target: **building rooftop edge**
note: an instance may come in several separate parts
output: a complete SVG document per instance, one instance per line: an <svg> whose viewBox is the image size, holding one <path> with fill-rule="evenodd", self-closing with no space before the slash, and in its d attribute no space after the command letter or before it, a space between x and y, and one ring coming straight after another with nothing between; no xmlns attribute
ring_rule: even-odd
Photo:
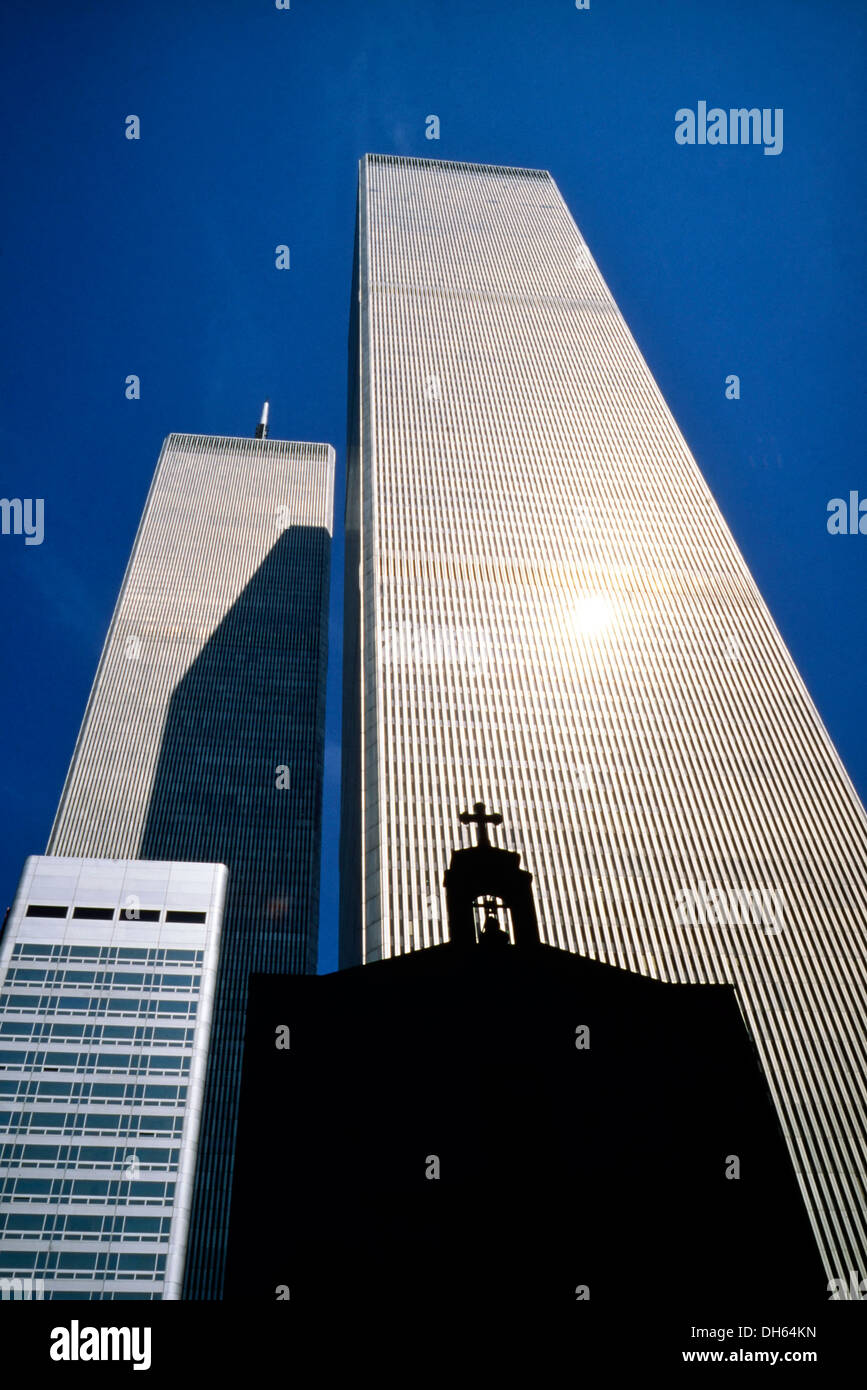
<svg viewBox="0 0 867 1390"><path fill-rule="evenodd" d="M171 431L164 437L167 441L173 439L198 439L232 443L241 442L265 446L272 444L285 444L300 448L329 451L336 454L336 447L326 442L282 439L269 435L264 439L258 439L251 435L236 436L213 435L192 431Z"/></svg>
<svg viewBox="0 0 867 1390"><path fill-rule="evenodd" d="M421 156L405 156L390 154L380 154L368 152L363 156L363 160L375 163L384 163L414 165L424 167L451 168L484 172L492 172L531 176L539 178L552 178L549 170L529 167L509 166L450 160L438 160Z"/></svg>

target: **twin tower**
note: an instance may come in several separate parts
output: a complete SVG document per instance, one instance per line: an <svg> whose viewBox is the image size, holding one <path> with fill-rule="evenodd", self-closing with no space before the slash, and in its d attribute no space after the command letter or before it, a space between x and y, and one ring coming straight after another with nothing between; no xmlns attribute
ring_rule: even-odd
<svg viewBox="0 0 867 1390"><path fill-rule="evenodd" d="M867 1271L864 999L866 814L720 512L549 173L380 155L361 160L350 325L345 517L340 972L445 945L451 939L445 881L462 813L483 799L503 815L505 844L531 874L540 943L652 982L734 987L828 1280ZM272 440L262 426L253 439L170 434L159 459L45 854L29 859L0 943L0 1275L51 1299L223 1298L250 978L315 975L335 454L331 446ZM517 939L506 902L481 890L478 935ZM378 1057L384 1073L406 1068L403 1037L384 1035Z"/></svg>

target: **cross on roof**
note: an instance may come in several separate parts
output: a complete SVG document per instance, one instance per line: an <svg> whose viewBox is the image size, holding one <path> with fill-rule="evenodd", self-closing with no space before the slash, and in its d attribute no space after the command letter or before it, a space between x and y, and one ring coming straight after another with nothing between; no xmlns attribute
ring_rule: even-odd
<svg viewBox="0 0 867 1390"><path fill-rule="evenodd" d="M487 813L484 802L478 802L474 804L473 811L460 813L459 819L462 824L476 824L478 829L478 847L491 847L487 829L488 825L498 825L502 823L503 817L498 813Z"/></svg>

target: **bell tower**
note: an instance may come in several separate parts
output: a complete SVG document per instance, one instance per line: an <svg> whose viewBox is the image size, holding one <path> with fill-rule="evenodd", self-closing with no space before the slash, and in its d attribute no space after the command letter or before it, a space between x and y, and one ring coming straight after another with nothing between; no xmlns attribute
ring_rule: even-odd
<svg viewBox="0 0 867 1390"><path fill-rule="evenodd" d="M474 846L454 851L444 879L451 946L463 949L477 944L487 950L507 947L512 944L523 949L536 948L540 945L532 888L532 874L520 868L520 854L492 846L487 827L500 825L503 817L498 813L488 813L483 802L477 802L471 812L461 812L460 823L477 825L478 839Z"/></svg>

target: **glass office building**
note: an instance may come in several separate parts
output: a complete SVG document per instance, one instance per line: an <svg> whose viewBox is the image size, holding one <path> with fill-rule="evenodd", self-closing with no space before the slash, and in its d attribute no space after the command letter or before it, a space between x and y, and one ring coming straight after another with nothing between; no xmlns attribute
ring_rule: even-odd
<svg viewBox="0 0 867 1390"><path fill-rule="evenodd" d="M48 856L224 864L229 873L184 1290L184 1297L219 1298L222 1288L248 978L251 971L315 972L317 949L329 574L335 454L330 445L172 433L164 443L92 689L48 846Z"/></svg>
<svg viewBox="0 0 867 1390"><path fill-rule="evenodd" d="M739 550L552 178L546 171L370 155L361 160L350 344L342 839L341 963L378 960L438 943L445 935L442 878L458 833L458 814L480 799L505 816L505 845L520 852L532 872L541 931L550 944L669 981L734 982L759 1051L829 1275L867 1274L864 1034L867 817Z"/></svg>
<svg viewBox="0 0 867 1390"><path fill-rule="evenodd" d="M59 1300L178 1299L184 1270L227 875L222 865L33 856L27 861L0 948L0 1285L3 1297Z"/></svg>

